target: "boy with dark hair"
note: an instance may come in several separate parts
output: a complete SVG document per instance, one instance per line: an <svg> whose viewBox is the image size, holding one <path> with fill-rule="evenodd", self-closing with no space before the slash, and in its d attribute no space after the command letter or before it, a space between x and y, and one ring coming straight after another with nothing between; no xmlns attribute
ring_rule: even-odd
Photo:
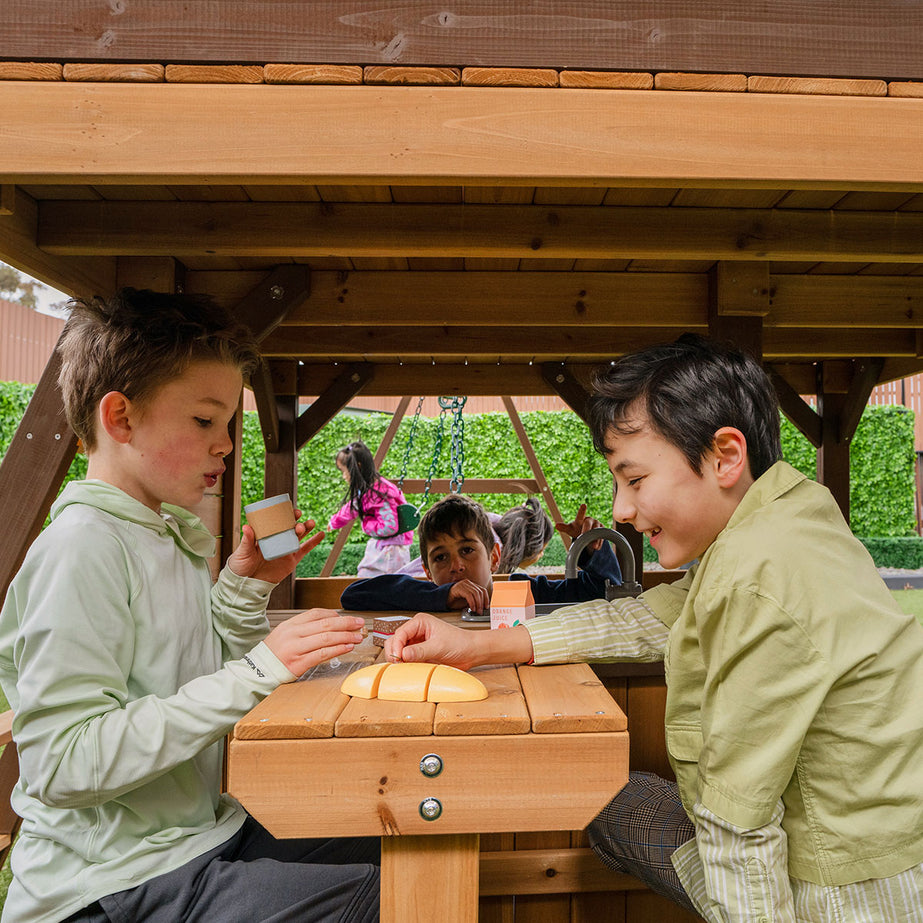
<svg viewBox="0 0 923 923"><path fill-rule="evenodd" d="M583 604L502 632L464 632L424 614L401 627L385 647L391 660L442 661L464 669L482 663L664 660L667 681L666 742L677 783L639 772L590 826L591 843L607 864L640 877L654 889L712 921L887 921L923 919L923 724L918 713L923 691L923 631L915 619L902 613L827 490L780 461L778 408L769 379L752 358L699 337L625 356L599 373L589 408L595 444L606 456L615 481L614 516L647 534L665 568L696 560L680 582L653 588L635 599Z"/></svg>
<svg viewBox="0 0 923 923"><path fill-rule="evenodd" d="M9 589L0 617L0 682L12 708L21 773L11 801L24 823L11 857L13 876L3 913L4 923L143 921L147 923L349 920L359 923L378 919L378 848L374 841L275 840L221 789L224 738L236 721L281 683L291 682L317 663L350 651L361 639L362 620L327 610L303 611L270 632L265 612L270 591L324 535L315 535L288 557L264 561L250 526L213 586L208 564L216 541L189 508L217 484L233 446L227 428L238 407L243 378L259 359L249 334L208 299L125 289L110 301L74 302L62 338L60 383L69 420L88 454L87 480L69 483L52 508L52 521L33 544ZM310 520L294 527L302 539L315 526Z"/></svg>
<svg viewBox="0 0 923 923"><path fill-rule="evenodd" d="M341 595L343 609L365 611L410 610L446 611L467 608L480 613L489 606L493 576L499 564L500 552L487 513L480 503L459 494L450 494L435 504L424 514L417 531L423 568L429 580L423 581L405 574L390 574L353 582ZM535 602L576 602L605 596L606 581L621 583L621 573L615 556L608 543L602 542L602 548L586 548L579 563L586 568L574 579L550 580L542 575L511 574L510 579L525 579L530 581ZM574 537L600 523L584 516L586 508L582 507L574 523L562 524L561 529Z"/></svg>

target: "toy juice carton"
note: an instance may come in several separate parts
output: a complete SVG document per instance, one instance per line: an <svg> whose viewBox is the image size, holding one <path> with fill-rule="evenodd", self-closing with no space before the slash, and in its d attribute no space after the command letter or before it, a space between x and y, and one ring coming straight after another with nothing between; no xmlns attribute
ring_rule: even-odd
<svg viewBox="0 0 923 923"><path fill-rule="evenodd" d="M496 580L493 584L490 606L490 628L513 627L535 617L535 605L529 580L509 580L502 582Z"/></svg>

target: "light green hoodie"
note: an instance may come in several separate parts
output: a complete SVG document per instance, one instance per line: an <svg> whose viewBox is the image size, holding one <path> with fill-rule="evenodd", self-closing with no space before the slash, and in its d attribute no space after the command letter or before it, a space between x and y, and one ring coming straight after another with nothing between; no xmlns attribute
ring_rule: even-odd
<svg viewBox="0 0 923 923"><path fill-rule="evenodd" d="M126 889L179 866L229 839L244 822L244 809L220 791L223 739L236 721L279 684L295 678L261 642L269 630L265 610L271 583L236 576L226 567L213 587L206 559L214 552L214 539L198 518L183 510L165 505L161 516L113 486L98 480L70 483L52 508L52 524L38 537L10 588L0 616L0 683L15 713L13 732L19 751L20 777L11 800L24 825L12 855L13 875L2 923L60 921L103 895Z"/></svg>

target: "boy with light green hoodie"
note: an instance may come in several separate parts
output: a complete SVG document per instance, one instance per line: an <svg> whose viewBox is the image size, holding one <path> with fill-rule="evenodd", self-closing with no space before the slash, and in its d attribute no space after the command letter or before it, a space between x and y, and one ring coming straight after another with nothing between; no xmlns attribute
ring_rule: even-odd
<svg viewBox="0 0 923 923"><path fill-rule="evenodd" d="M232 447L227 427L237 410L242 382L259 361L252 338L208 299L125 289L110 301L74 302L59 348L62 361L60 380L67 416L88 455L88 479L68 485L52 509L52 522L35 541L8 592L0 617L0 683L15 713L13 732L20 758L20 778L11 800L24 823L11 857L13 875L2 923L144 921L369 921L378 919L378 845L371 841L276 841L220 788L224 737L238 719L281 683L290 682L321 661L348 652L361 638L362 620L323 609L301 613L270 631L265 611L270 591L323 536L320 532L284 558L266 562L249 527L213 586L207 561L216 543L199 519L188 512L219 480ZM295 526L303 539L314 526L310 521Z"/></svg>

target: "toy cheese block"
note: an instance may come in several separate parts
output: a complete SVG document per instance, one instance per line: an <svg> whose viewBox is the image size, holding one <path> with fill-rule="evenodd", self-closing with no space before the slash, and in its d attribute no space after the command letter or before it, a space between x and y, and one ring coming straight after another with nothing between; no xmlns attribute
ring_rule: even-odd
<svg viewBox="0 0 923 923"><path fill-rule="evenodd" d="M487 697L487 690L479 680L465 672L449 666L426 663L376 663L352 672L342 683L341 690L345 694L368 699L375 698L394 701L427 702L461 702L481 700Z"/></svg>
<svg viewBox="0 0 923 923"><path fill-rule="evenodd" d="M492 590L490 605L490 620L491 628L513 627L535 617L535 605L530 580L510 580L503 582L494 582Z"/></svg>

